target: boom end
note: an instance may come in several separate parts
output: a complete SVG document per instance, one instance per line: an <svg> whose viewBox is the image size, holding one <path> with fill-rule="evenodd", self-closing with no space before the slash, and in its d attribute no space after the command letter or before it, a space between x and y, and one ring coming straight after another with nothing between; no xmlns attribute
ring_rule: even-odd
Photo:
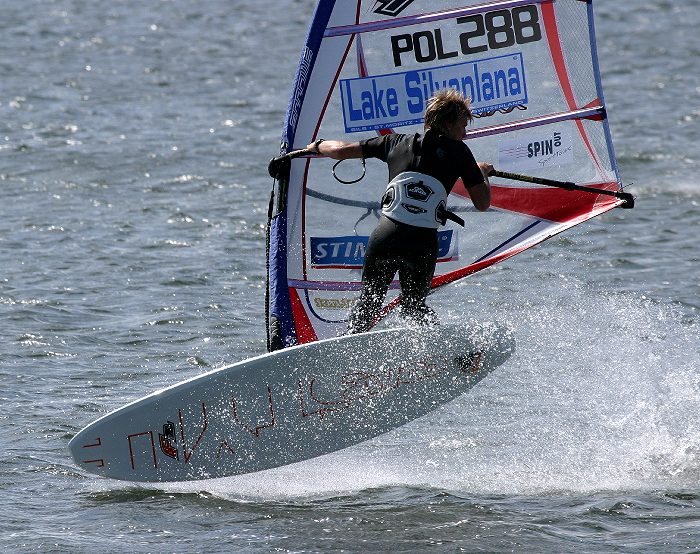
<svg viewBox="0 0 700 554"><path fill-rule="evenodd" d="M630 193L620 192L616 196L624 201L620 206L620 207L624 209L630 209L634 208L635 204L634 196Z"/></svg>

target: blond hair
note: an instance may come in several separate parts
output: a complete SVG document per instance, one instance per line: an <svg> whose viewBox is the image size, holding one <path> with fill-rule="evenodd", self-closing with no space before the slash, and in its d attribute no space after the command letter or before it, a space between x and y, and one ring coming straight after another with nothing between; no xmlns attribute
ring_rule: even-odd
<svg viewBox="0 0 700 554"><path fill-rule="evenodd" d="M470 100L464 97L462 93L452 88L447 88L437 92L428 100L425 113L424 126L427 129L431 128L441 131L445 130L444 126L446 123L456 121L461 118L466 118L470 123L473 119L470 107Z"/></svg>

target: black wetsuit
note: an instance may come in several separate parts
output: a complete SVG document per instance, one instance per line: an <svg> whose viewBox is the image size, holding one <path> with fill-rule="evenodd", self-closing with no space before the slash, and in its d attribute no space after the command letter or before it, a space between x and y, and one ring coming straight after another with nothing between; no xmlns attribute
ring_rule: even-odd
<svg viewBox="0 0 700 554"><path fill-rule="evenodd" d="M367 331L379 314L389 285L398 270L402 296L402 315L418 323L436 322L436 315L425 304L434 272L438 253L437 230L399 223L382 214L378 225L371 234L365 256L362 277L363 288L360 298L351 311L348 332L355 333ZM423 135L419 134L412 135L392 134L361 141L363 158L379 158L388 164L390 181L402 172L415 171L434 177L444 185L448 195L459 177L468 188L483 182L483 176L470 150L464 143L441 135L437 131L429 130Z"/></svg>

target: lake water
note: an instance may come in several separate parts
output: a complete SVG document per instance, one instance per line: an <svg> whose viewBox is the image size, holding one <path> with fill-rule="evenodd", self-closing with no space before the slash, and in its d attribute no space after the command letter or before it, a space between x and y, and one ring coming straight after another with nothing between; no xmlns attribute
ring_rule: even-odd
<svg viewBox="0 0 700 554"><path fill-rule="evenodd" d="M515 357L470 393L429 416L372 441L326 457L260 474L180 485L142 486L97 478L73 466L67 451L68 439L93 419L149 392L219 366L264 352L265 221L271 183L265 165L277 149L291 82L313 7L312 0L237 2L29 0L17 3L0 1L0 339L0 487L0 549L9 552L685 552L700 550L700 180L697 173L700 160L700 11L695 1L640 0L630 3L599 0L595 3L603 80L621 173L638 200L634 211L616 210L434 296L431 303L447 318L497 319L512 324L519 344Z"/></svg>

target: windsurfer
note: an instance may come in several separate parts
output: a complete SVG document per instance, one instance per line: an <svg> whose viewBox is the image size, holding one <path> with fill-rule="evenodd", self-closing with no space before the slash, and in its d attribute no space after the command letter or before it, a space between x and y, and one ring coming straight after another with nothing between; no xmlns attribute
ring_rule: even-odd
<svg viewBox="0 0 700 554"><path fill-rule="evenodd" d="M390 283L398 271L401 290L401 314L419 325L437 323L437 316L425 303L435 269L438 251L437 228L453 215L446 211L446 199L458 178L462 179L477 210L484 211L490 207L490 187L487 176L494 167L487 163L477 163L469 147L463 142L465 128L472 119L469 100L453 88L438 92L428 100L425 115L424 134L388 134L356 142L348 142L320 139L308 145L308 149L317 154L339 160L354 158L378 158L388 164L390 182L382 201L382 215L368 242L362 274L362 293L350 312L348 333L368 331L379 314Z"/></svg>

